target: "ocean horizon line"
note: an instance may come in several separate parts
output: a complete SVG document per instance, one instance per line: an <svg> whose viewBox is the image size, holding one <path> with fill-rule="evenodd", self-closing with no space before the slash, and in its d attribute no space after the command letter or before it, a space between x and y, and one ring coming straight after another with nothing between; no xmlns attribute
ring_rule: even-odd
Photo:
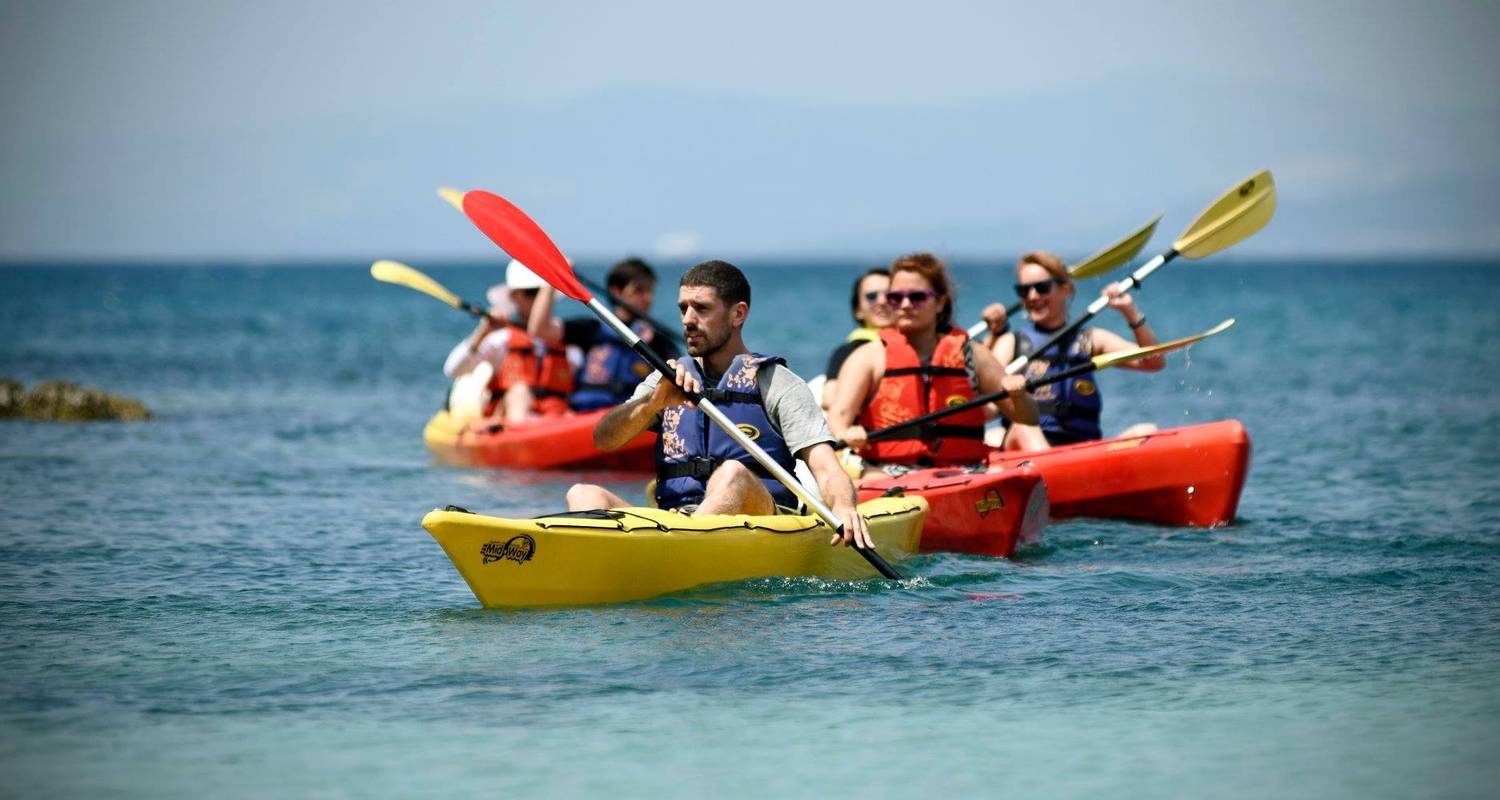
<svg viewBox="0 0 1500 800"><path fill-rule="evenodd" d="M287 256L268 257L248 256L161 257L143 256L46 256L36 257L0 256L0 269L67 268L342 268L369 263L391 256ZM1456 252L1368 254L1221 254L1204 260L1203 265L1286 264L1397 266L1421 263L1461 265L1500 265L1500 251L1492 252ZM655 264L686 266L716 257L749 267L847 268L852 262L883 264L915 249L883 258L860 254L707 254L691 258L654 256L626 251L610 255L582 254L572 256L578 264L610 264L633 255ZM486 268L502 264L508 257L499 252L496 257L452 256L401 257L393 259L417 267L452 269ZM1005 256L966 254L938 254L941 258L957 266L1009 260ZM1142 255L1133 263L1143 263L1150 255Z"/></svg>

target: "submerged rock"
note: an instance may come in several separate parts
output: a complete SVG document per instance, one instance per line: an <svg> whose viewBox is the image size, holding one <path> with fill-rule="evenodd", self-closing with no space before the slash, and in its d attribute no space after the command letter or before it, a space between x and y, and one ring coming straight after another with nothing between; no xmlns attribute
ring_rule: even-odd
<svg viewBox="0 0 1500 800"><path fill-rule="evenodd" d="M0 418L10 418L18 416L20 402L25 393L24 387L20 382L7 378L0 378Z"/></svg>
<svg viewBox="0 0 1500 800"><path fill-rule="evenodd" d="M18 382L0 377L0 418L21 419L39 421L135 421L149 419L151 415L144 405L134 399L63 381L54 381L39 383L28 391Z"/></svg>

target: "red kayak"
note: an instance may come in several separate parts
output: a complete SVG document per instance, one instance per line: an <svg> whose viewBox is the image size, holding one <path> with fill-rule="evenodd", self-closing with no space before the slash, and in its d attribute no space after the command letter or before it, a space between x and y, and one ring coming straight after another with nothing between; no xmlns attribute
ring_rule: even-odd
<svg viewBox="0 0 1500 800"><path fill-rule="evenodd" d="M459 424L445 411L439 411L427 424L423 436L430 448L443 462L461 466L500 467L535 469L600 469L652 471L655 433L645 432L616 451L602 451L593 444L593 431L596 423L609 409L558 417L542 417L515 424Z"/></svg>
<svg viewBox="0 0 1500 800"><path fill-rule="evenodd" d="M1001 469L983 466L935 468L916 470L900 477L868 479L860 483L858 492L860 501L891 495L920 496L927 500L930 510L923 527L920 548L924 552L944 551L1008 557L1013 554L1018 544L1039 541L1042 529L1048 524L1048 492L1037 469L1028 465Z"/></svg>
<svg viewBox="0 0 1500 800"><path fill-rule="evenodd" d="M1109 439L1063 446L1040 452L991 454L991 465L1016 466L1030 461L1045 479L1053 518L1094 517L1141 520L1164 525L1204 527L1227 524L1234 518L1249 465L1251 442L1243 425L1235 419L1162 430L1145 436Z"/></svg>

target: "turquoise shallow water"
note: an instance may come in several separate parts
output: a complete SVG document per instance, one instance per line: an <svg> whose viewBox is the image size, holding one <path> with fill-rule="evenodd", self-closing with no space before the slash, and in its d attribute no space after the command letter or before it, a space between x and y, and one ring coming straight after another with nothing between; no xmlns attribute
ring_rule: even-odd
<svg viewBox="0 0 1500 800"><path fill-rule="evenodd" d="M935 554L908 564L923 579L906 584L771 580L717 586L631 606L517 613L482 610L418 521L425 510L450 503L517 516L558 509L570 477L459 470L431 464L419 430L444 393L439 362L469 323L424 296L369 280L363 264L268 267L9 267L0 269L0 373L28 382L62 377L139 396L160 416L146 425L0 423L0 795L400 795L473 792L595 796L787 794L1320 797L1490 796L1500 779L1500 479L1500 404L1495 399L1500 271L1488 264L1264 264L1227 260L1168 267L1149 282L1139 300L1163 335L1188 335L1234 315L1241 325L1156 375L1104 374L1105 428L1241 418L1256 446L1237 524L1208 532L1099 521L1060 522L1016 561ZM845 330L846 265L758 265L749 341L811 375ZM429 271L465 296L477 298L499 270L454 266ZM957 268L970 319L985 286L1009 284L975 264ZM638 485L595 474L627 494Z"/></svg>

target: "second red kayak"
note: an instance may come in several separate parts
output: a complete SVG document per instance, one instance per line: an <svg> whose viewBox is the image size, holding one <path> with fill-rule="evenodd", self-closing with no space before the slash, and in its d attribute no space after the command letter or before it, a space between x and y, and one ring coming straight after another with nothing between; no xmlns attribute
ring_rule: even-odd
<svg viewBox="0 0 1500 800"><path fill-rule="evenodd" d="M603 410L558 417L543 417L512 424L458 423L445 411L440 411L430 419L424 431L424 439L435 455L444 462L461 466L501 467L532 469L606 469L650 472L653 468L654 433L643 433L616 451L603 451L594 446L593 433L597 421L610 410Z"/></svg>
<svg viewBox="0 0 1500 800"><path fill-rule="evenodd" d="M1046 482L1053 518L1092 517L1141 520L1164 525L1203 527L1227 524L1234 519L1249 465L1251 442L1243 425L1235 419L1162 430L1142 436L1108 439L1063 446L1040 452L992 454L992 466L1034 465Z"/></svg>
<svg viewBox="0 0 1500 800"><path fill-rule="evenodd" d="M1004 557L1011 556L1019 544L1039 541L1042 529L1049 523L1048 492L1037 469L1028 465L1007 468L961 467L919 469L902 476L864 480L858 487L860 501L891 495L920 496L928 501L930 512L923 526L920 548L923 552L957 552Z"/></svg>

